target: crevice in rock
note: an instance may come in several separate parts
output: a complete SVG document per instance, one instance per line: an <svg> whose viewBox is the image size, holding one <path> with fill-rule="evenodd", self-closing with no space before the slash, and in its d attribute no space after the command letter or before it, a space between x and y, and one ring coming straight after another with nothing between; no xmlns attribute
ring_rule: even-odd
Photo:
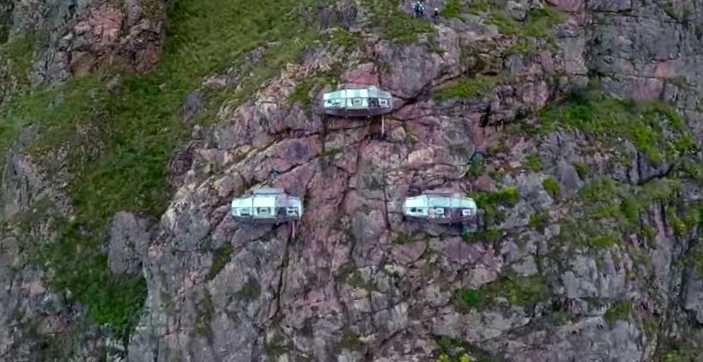
<svg viewBox="0 0 703 362"><path fill-rule="evenodd" d="M292 232L295 227L294 225L290 225L289 234L285 241L283 253L281 261L279 268L279 272L277 288L273 297L275 304L275 309L273 314L269 313L271 315L270 320L274 320L278 319L278 315L281 309L281 300L285 286L287 271L289 263L289 252L290 244L293 240Z"/></svg>

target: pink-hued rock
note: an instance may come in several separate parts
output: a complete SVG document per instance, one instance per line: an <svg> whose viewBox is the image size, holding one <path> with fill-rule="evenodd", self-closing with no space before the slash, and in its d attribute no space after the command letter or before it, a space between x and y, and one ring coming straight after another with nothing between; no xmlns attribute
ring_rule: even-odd
<svg viewBox="0 0 703 362"><path fill-rule="evenodd" d="M579 12L585 10L585 0L546 0L547 3L561 10L571 12Z"/></svg>
<svg viewBox="0 0 703 362"><path fill-rule="evenodd" d="M664 82L659 79L637 78L632 80L633 93L629 96L633 99L640 101L644 101L658 99L660 98L663 92L664 88Z"/></svg>
<svg viewBox="0 0 703 362"><path fill-rule="evenodd" d="M408 244L405 244L398 246L393 247L391 254L395 261L401 265L410 264L416 262L423 254L426 250L427 246L426 242L422 241L419 241Z"/></svg>
<svg viewBox="0 0 703 362"><path fill-rule="evenodd" d="M375 65L372 63L365 63L360 65L356 68L348 71L343 74L341 78L345 84L346 83L360 85L374 85L378 86L379 82L378 74Z"/></svg>
<svg viewBox="0 0 703 362"><path fill-rule="evenodd" d="M607 175L634 188L642 180L631 175L659 169L627 165L585 131L561 130L547 134L526 132L520 126L540 125L540 112L597 74L607 92L648 100L663 95L663 83L693 64L678 59L655 30L645 33L615 31L638 25L673 35L674 21L658 23L629 9L636 5L626 1L594 1L588 10L584 1L553 0L546 3L572 14L549 41L531 39L529 52L515 51L519 40L487 25L486 14L470 14L454 19L437 19L436 34L419 35L419 40L408 44L381 38L361 22L363 47L344 54L332 45L309 48L300 64L292 64L250 95L245 103L221 107L216 124L194 146L188 166L145 259L150 296L135 339L148 339L133 351L159 351L158 359L239 360L404 361L435 361L441 352L436 340L445 336L468 342L508 360L560 360L560 352L575 360L593 350L615 360L650 360L653 344L636 318L599 328L603 313L616 302L642 299L661 300L656 306L666 311L668 286L648 296L639 283L657 273L657 284L668 276L674 238L658 233L654 241L629 237L614 247L593 250L579 240L558 239L583 211L575 198L581 186ZM322 117L316 113L320 95L330 86L317 83L308 96L314 104L312 112L288 101L301 82L338 67L340 59L345 67L337 84L376 85L393 93L395 111L385 116L385 136L380 135L380 119ZM496 201L484 229L473 235L459 225L438 225L403 217L404 198L432 190L488 193L513 187L520 194L516 203ZM303 200L305 215L295 224L254 226L233 220L227 210L231 198L263 185L280 187ZM496 84L473 96L439 99L437 90L477 76L494 77ZM244 77L238 70L205 79L204 86L219 89L236 86ZM476 307L462 304L463 291L491 286L485 302ZM540 299L526 303L500 286L534 288ZM573 311L574 327L553 323L552 317ZM562 187L560 195L550 195L543 182L550 176ZM687 310L697 313L698 283L695 279ZM637 267L628 254L634 252L658 265ZM529 170L525 163L528 154L539 157L542 170ZM538 5L515 1L510 6L527 12ZM286 347L280 356L265 355L279 345ZM478 156L485 159L485 169L473 169ZM358 6L355 2L343 0L336 9ZM616 339L626 350L614 349L608 338ZM336 18L332 9L324 9L327 21ZM575 329L593 334L586 337L570 334ZM652 224L647 215L642 211L640 223ZM362 11L354 15L366 22L369 15ZM601 304L590 304L585 298L601 299ZM639 160L635 150L624 158ZM661 243L654 252L646 243ZM223 249L232 253L221 261Z"/></svg>

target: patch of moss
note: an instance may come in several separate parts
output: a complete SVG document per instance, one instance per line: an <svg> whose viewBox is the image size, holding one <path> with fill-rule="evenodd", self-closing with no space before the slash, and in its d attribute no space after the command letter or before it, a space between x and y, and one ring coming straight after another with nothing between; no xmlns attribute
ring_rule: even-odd
<svg viewBox="0 0 703 362"><path fill-rule="evenodd" d="M357 334L349 328L343 330L341 339L338 348L342 350L356 351L363 350L364 345Z"/></svg>
<svg viewBox="0 0 703 362"><path fill-rule="evenodd" d="M612 235L606 234L604 235L598 235L591 238L590 241L591 246L603 249L611 247L617 244L620 239L617 235Z"/></svg>
<svg viewBox="0 0 703 362"><path fill-rule="evenodd" d="M362 39L360 35L340 28L335 28L330 34L328 40L332 44L350 51L359 47L362 43Z"/></svg>
<svg viewBox="0 0 703 362"><path fill-rule="evenodd" d="M581 162L575 162L572 164L580 178L584 180L589 176L591 171L589 165L585 163Z"/></svg>
<svg viewBox="0 0 703 362"><path fill-rule="evenodd" d="M197 307L198 312L194 327L196 334L200 336L212 336L212 329L211 324L215 313L215 309L213 301L211 296L206 290L206 294L200 302Z"/></svg>
<svg viewBox="0 0 703 362"><path fill-rule="evenodd" d="M504 53L506 57L507 56L515 54L524 55L528 55L533 53L540 47L537 43L530 38L517 38Z"/></svg>
<svg viewBox="0 0 703 362"><path fill-rule="evenodd" d="M619 320L629 320L631 317L633 309L632 303L628 301L618 301L613 304L606 312L603 317L608 324L612 327Z"/></svg>
<svg viewBox="0 0 703 362"><path fill-rule="evenodd" d="M289 348L286 345L285 341L281 335L277 334L270 338L267 339L264 345L264 353L266 356L266 360L271 362L278 361L279 357L287 353Z"/></svg>
<svg viewBox="0 0 703 362"><path fill-rule="evenodd" d="M441 16L445 18L458 18L462 15L464 5L461 0L450 0L446 2L446 3L440 13Z"/></svg>
<svg viewBox="0 0 703 362"><path fill-rule="evenodd" d="M479 290L473 289L463 289L460 293L461 300L467 307L472 308L476 308L485 304L486 295Z"/></svg>
<svg viewBox="0 0 703 362"><path fill-rule="evenodd" d="M516 35L520 33L521 29L521 23L515 20L508 15L507 15L505 11L501 9L494 9L491 13L489 19L489 23L496 26L499 32L506 35Z"/></svg>
<svg viewBox="0 0 703 362"><path fill-rule="evenodd" d="M465 99L483 96L494 88L499 84L499 78L496 76L478 75L472 78L466 78L447 86L445 86L435 91L433 98L440 101L457 98Z"/></svg>
<svg viewBox="0 0 703 362"><path fill-rule="evenodd" d="M543 166L541 160L538 155L534 154L530 154L525 157L524 165L526 169L532 172L538 172L543 170Z"/></svg>
<svg viewBox="0 0 703 362"><path fill-rule="evenodd" d="M541 211L531 214L529 218L528 225L530 228L536 230L540 232L544 232L544 231L549 224L550 219L548 211Z"/></svg>
<svg viewBox="0 0 703 362"><path fill-rule="evenodd" d="M642 185L634 185L618 182L606 176L591 181L579 190L575 198L563 202L571 204L573 210L569 217L559 220L561 233L553 239L553 245L585 247L596 250L617 246L626 251L634 258L646 258L646 255L639 255L638 251L629 247L630 243L622 243L621 241L635 234L646 240L654 240L657 231L648 223L648 218L642 218L643 211L655 204L665 209L668 224L672 226L677 236L685 237L700 223L701 218L698 205L682 199L680 192L680 180L664 178L654 180Z"/></svg>
<svg viewBox="0 0 703 362"><path fill-rule="evenodd" d="M553 28L558 25L564 23L567 19L566 13L549 6L545 6L541 8L534 8L529 11L527 20L522 29L521 33L529 37L542 38L548 38Z"/></svg>
<svg viewBox="0 0 703 362"><path fill-rule="evenodd" d="M559 182L555 179L553 177L549 177L543 180L543 186L545 190L549 193L552 198L558 198L561 192Z"/></svg>
<svg viewBox="0 0 703 362"><path fill-rule="evenodd" d="M211 280L221 271L230 260L231 256L233 252L233 246L229 243L218 249L214 251L212 264L210 270L208 274L208 279Z"/></svg>
<svg viewBox="0 0 703 362"><path fill-rule="evenodd" d="M634 223L638 222L640 218L641 207L640 203L633 197L631 196L623 199L621 206L621 210L623 214L627 219L630 223Z"/></svg>
<svg viewBox="0 0 703 362"><path fill-rule="evenodd" d="M16 35L0 46L0 59L7 62L9 75L15 78L18 84L15 92L21 96L26 93L29 86L29 73L33 60L33 55L38 44L37 36L33 33L26 33ZM3 119L0 123L0 158L4 158L5 153L18 134L20 129L33 121L28 119L20 119L11 116L13 111L18 111L16 106L12 109L8 109L6 105L0 111L0 115ZM4 94L0 94L0 104L10 101L12 106L12 99L3 99ZM7 86L11 86L8 81Z"/></svg>
<svg viewBox="0 0 703 362"><path fill-rule="evenodd" d="M373 280L366 281L359 270L354 270L348 274L346 278L346 283L354 288L368 290L368 291L377 290L378 288L374 285Z"/></svg>
<svg viewBox="0 0 703 362"><path fill-rule="evenodd" d="M539 275L525 277L514 275L508 275L494 282L488 284L478 289L459 289L455 296L455 304L460 310L465 311L473 309L482 310L489 308L495 307L495 302L497 298L504 298L512 305L528 306L534 305L547 299L550 294L543 278Z"/></svg>
<svg viewBox="0 0 703 362"><path fill-rule="evenodd" d="M261 294L261 288L259 283L254 277L250 277L248 281L244 284L242 286L235 294L236 298L247 302L252 301L258 298Z"/></svg>
<svg viewBox="0 0 703 362"><path fill-rule="evenodd" d="M503 213L498 209L501 207L513 207L519 202L520 196L516 188L512 187L508 187L500 191L493 193L479 192L471 195L476 202L479 209L483 210L483 219L485 225L489 226L497 224L501 222L503 218Z"/></svg>
<svg viewBox="0 0 703 362"><path fill-rule="evenodd" d="M495 362L504 360L498 355L492 354L470 343L446 336L435 336L436 342L440 349L440 352L437 356L437 361L442 362Z"/></svg>
<svg viewBox="0 0 703 362"><path fill-rule="evenodd" d="M545 6L541 8L530 9L524 22L518 21L509 16L504 10L492 4L490 10L490 14L488 18L488 23L495 25L502 34L513 36L540 38L552 41L552 30L555 26L564 22L567 20L567 14L549 6Z"/></svg>
<svg viewBox="0 0 703 362"><path fill-rule="evenodd" d="M688 265L698 276L703 277L703 243L698 242L694 245L689 252L687 258Z"/></svg>
<svg viewBox="0 0 703 362"><path fill-rule="evenodd" d="M491 10L493 6L493 4L492 0L471 0L469 3L469 11L471 14L478 15L485 13Z"/></svg>
<svg viewBox="0 0 703 362"><path fill-rule="evenodd" d="M33 61L33 56L40 41L42 40L40 35L32 33L24 33L13 36L7 43L0 45L0 58L8 61L10 72L15 76L17 76L21 86L29 85L28 74L31 68Z"/></svg>
<svg viewBox="0 0 703 362"><path fill-rule="evenodd" d="M299 104L307 111L309 110L312 104L312 98L310 94L314 86L313 81L305 80L297 85L293 91L289 94L288 99L288 104L291 105L295 104Z"/></svg>
<svg viewBox="0 0 703 362"><path fill-rule="evenodd" d="M674 341L676 342L669 342L665 349L661 353L660 362L696 362L701 355L703 355L703 348L698 345L690 345L690 342Z"/></svg>
<svg viewBox="0 0 703 362"><path fill-rule="evenodd" d="M480 206L497 205L506 206L510 207L514 206L519 202L520 198L520 194L515 187L507 187L497 192L491 193L479 193L476 199Z"/></svg>

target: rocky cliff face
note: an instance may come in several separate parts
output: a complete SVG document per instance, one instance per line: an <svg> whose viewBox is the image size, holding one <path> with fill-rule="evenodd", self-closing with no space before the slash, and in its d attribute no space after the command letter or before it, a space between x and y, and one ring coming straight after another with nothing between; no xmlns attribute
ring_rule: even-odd
<svg viewBox="0 0 703 362"><path fill-rule="evenodd" d="M165 5L144 0L119 2L17 2L0 8L10 31L4 53L9 82L3 83L5 116L14 121L3 173L0 275L5 287L0 295L0 357L10 360L57 359L279 361L494 361L687 361L700 359L703 317L703 209L700 96L701 2L659 0L631 1L427 1L427 7L441 9L440 18L411 19L411 3L369 1L283 2L270 8L239 2L208 5L182 0ZM401 217L402 199L429 190L451 190L471 194L485 212L483 230L466 235L461 228L414 223ZM306 213L296 225L261 226L235 222L229 213L230 200L260 185L280 187L304 200ZM317 106L322 93L340 84L374 84L394 94L394 111L382 119L349 119L321 116ZM22 29L41 29L52 35L35 42L28 61L16 56ZM26 107L47 107L71 120L63 123L46 113L27 121ZM76 98L90 106L65 109ZM151 147L149 142L174 146L168 149Z"/></svg>

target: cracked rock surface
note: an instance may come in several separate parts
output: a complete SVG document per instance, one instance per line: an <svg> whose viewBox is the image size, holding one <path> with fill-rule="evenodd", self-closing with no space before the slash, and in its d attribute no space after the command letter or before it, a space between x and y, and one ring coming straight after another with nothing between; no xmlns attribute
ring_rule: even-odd
<svg viewBox="0 0 703 362"><path fill-rule="evenodd" d="M105 327L86 321L83 306L69 303L46 285L47 271L29 262L20 240L51 240L58 220L74 214L60 179L49 179L24 150L33 128L25 129L6 157L0 193L2 221L34 217L31 230L7 227L0 234L0 360L42 360L41 336L78 331L79 339L58 354L82 360L175 361L448 361L452 360L565 361L650 361L700 357L703 338L703 254L701 240L703 183L682 167L703 162L700 150L656 162L639 148L637 138L608 143L577 127L556 128L540 133L528 130L546 123L543 111L591 82L614 97L671 103L696 144L703 142L700 100L703 84L700 26L703 15L702 1L557 0L517 1L506 2L508 16L520 20L547 3L566 14L554 37L523 53L517 40L475 15L446 19L432 25L437 35L409 44L387 40L372 32L361 32L362 46L352 50L328 44L316 45L241 102L224 101L206 123L194 125L192 135L170 158L168 182L175 190L159 220L126 210L113 215L104 248L111 274L145 276L147 295L137 324L126 341L115 341ZM48 1L16 2L14 28L51 30L50 41L31 68L34 84L52 84L114 64L136 73L147 71L160 60L165 17L146 10L142 1L130 0L117 7L113 1L79 1L70 5ZM394 111L378 119L341 118L321 115L315 103L332 85L304 88L313 105L293 100L305 80L333 72L339 84L375 85L394 94ZM429 225L402 218L403 199L432 189L474 194L491 217L486 229L472 237L456 226ZM230 213L230 200L263 185L282 188L305 201L305 216L297 224L251 225L235 221ZM196 124L212 90L237 88L265 55L265 46L247 53L245 64L210 75L184 99L183 124ZM369 19L357 1L340 1L320 13L320 28L363 29ZM499 79L468 97L437 97L437 92L478 76ZM64 14L47 23L37 20L39 10ZM48 199L54 207L45 215L40 206ZM450 1L430 1L430 6L447 7ZM661 138L673 138L674 132L662 128ZM634 217L630 211L632 199L639 202ZM622 234L612 241L611 228Z"/></svg>

